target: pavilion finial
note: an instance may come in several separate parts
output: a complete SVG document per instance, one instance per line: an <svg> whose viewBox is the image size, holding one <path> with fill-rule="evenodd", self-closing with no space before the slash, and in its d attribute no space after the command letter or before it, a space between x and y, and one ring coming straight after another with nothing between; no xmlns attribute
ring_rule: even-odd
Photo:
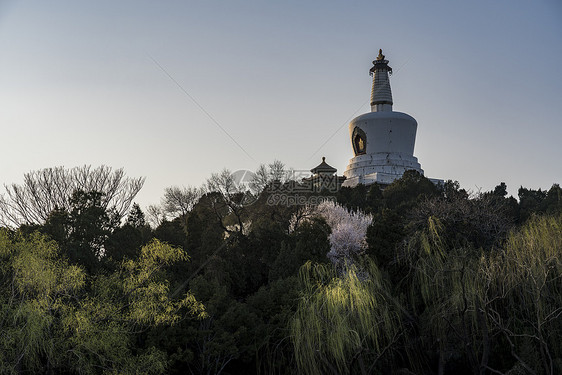
<svg viewBox="0 0 562 375"><path fill-rule="evenodd" d="M379 49L379 54L376 59L377 61L381 61L385 59L385 55L382 54L382 49Z"/></svg>

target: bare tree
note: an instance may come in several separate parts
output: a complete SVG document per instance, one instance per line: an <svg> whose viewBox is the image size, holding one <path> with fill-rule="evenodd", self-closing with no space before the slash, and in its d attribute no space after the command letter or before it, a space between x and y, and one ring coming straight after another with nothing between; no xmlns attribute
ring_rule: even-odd
<svg viewBox="0 0 562 375"><path fill-rule="evenodd" d="M174 186L166 188L162 202L162 206L165 213L175 217L182 216L186 216L197 202L203 193L203 189L191 186L185 187L180 187Z"/></svg>
<svg viewBox="0 0 562 375"><path fill-rule="evenodd" d="M238 231L240 233L244 233L244 221L243 217L245 212L245 195L249 193L248 188L243 182L237 181L234 175L229 170L225 169L219 173L215 173L207 180L205 190L210 199L212 208L216 215L222 227L228 232ZM228 225L228 219L230 216L233 220L233 225Z"/></svg>
<svg viewBox="0 0 562 375"><path fill-rule="evenodd" d="M42 224L54 209L69 209L70 199L74 192L80 190L86 192L96 191L103 194L101 205L106 209L115 211L120 219L126 215L133 200L144 184L145 177L133 178L128 178L122 168L114 170L110 167L104 165L94 168L86 165L69 169L62 167L49 168L29 172L24 175L24 181L22 185L15 184L5 185L6 193L0 197L0 224L9 227L17 227L23 224Z"/></svg>
<svg viewBox="0 0 562 375"><path fill-rule="evenodd" d="M293 169L285 169L285 165L281 161L275 160L274 162L268 165L261 164L253 174L253 178L249 181L248 188L255 194L260 194L266 187L272 183L286 183L296 176Z"/></svg>
<svg viewBox="0 0 562 375"><path fill-rule="evenodd" d="M166 214L161 205L149 205L147 209L147 221L149 225L153 228L156 228L165 221L167 220L167 218Z"/></svg>

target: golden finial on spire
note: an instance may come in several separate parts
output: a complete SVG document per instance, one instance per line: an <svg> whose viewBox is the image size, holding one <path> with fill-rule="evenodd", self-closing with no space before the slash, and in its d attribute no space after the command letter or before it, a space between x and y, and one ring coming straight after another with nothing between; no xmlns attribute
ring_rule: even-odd
<svg viewBox="0 0 562 375"><path fill-rule="evenodd" d="M385 58L385 57L382 53L382 49L379 49L379 54L376 59L378 61L384 60Z"/></svg>

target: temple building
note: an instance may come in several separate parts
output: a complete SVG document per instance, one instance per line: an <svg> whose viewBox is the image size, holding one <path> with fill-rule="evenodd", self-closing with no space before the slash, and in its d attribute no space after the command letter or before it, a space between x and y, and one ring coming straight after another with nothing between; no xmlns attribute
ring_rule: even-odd
<svg viewBox="0 0 562 375"><path fill-rule="evenodd" d="M303 183L307 187L309 191L316 192L328 191L329 192L335 192L339 190L345 180L345 177L336 175L337 169L327 164L324 157L322 157L322 162L314 168L310 170L312 174L310 177L301 179Z"/></svg>
<svg viewBox="0 0 562 375"><path fill-rule="evenodd" d="M380 49L379 54L369 72L373 77L371 97L371 112L356 117L349 123L349 132L354 156L350 161L344 173L345 179L343 186L353 187L359 184L369 185L375 183L385 186L400 178L408 170L414 170L423 175L423 171L419 162L413 154L417 128L417 121L408 114L392 111L393 102L389 76L392 70ZM440 179L433 182L439 183Z"/></svg>

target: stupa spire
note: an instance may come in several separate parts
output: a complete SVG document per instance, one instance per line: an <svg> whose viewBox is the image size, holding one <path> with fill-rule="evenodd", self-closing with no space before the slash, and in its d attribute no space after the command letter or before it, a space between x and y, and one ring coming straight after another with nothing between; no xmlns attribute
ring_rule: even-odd
<svg viewBox="0 0 562 375"><path fill-rule="evenodd" d="M379 54L373 62L373 66L369 72L373 77L373 81L371 95L371 112L392 111L392 105L393 103L390 85L389 76L392 72L392 68L388 66L388 61L382 53L382 49L379 49Z"/></svg>

